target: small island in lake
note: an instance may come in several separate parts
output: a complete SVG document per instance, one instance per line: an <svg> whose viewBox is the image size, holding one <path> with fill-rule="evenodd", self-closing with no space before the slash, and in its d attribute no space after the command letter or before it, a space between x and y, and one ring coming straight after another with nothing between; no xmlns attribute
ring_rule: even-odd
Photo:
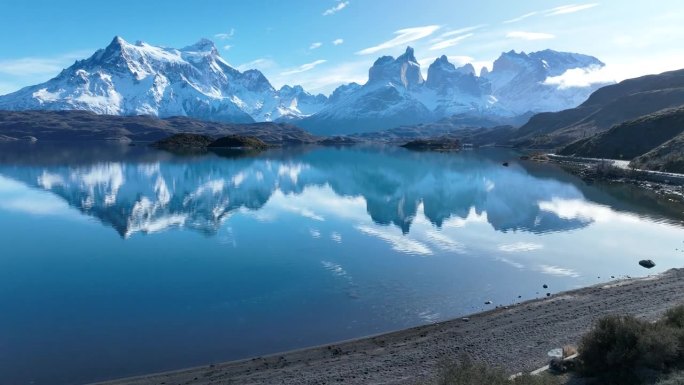
<svg viewBox="0 0 684 385"><path fill-rule="evenodd" d="M419 139L413 140L400 146L411 150L424 151L456 151L461 149L461 144L458 139L448 138L437 138L433 139Z"/></svg>

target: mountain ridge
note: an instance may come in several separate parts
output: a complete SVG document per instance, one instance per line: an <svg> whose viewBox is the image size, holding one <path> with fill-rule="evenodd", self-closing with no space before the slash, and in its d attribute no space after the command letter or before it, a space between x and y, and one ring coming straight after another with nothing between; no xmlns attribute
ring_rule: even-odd
<svg viewBox="0 0 684 385"><path fill-rule="evenodd" d="M315 134L326 135L358 134L381 131L399 126L433 122L453 115L468 114L510 118L531 112L556 111L576 106L585 100L601 84L594 84L590 87L562 88L546 83L548 77L559 76L571 69L582 68L586 70L605 66L600 60L586 55L548 50L530 53L510 51L502 54L494 63L492 71L481 71L478 77L472 64L456 67L443 55L439 57L429 66L427 79L423 79L413 49L409 46L404 53L395 59L391 56L384 56L376 60L368 72L368 82L345 90L345 97L328 103L322 110L301 120L299 125Z"/></svg>
<svg viewBox="0 0 684 385"><path fill-rule="evenodd" d="M98 50L88 58L76 61L73 65L63 70L53 79L0 97L0 109L11 110L43 109L54 110L85 110L108 115L153 115L163 118L175 116L184 116L199 119L232 123L247 123L297 118L316 111L328 98L323 95L312 95L297 86L279 90L275 89L260 71L253 69L241 72L228 64L220 55L213 42L206 38L180 49L153 46L143 42L132 44L117 35L106 48Z"/></svg>
<svg viewBox="0 0 684 385"><path fill-rule="evenodd" d="M495 62L492 71L482 70L479 77L471 63L456 68L445 56L438 57L428 68L428 78L424 79L414 50L409 46L400 57L384 56L377 59L368 71L368 80L364 85L352 83L339 86L329 97L309 93L300 86L284 86L276 90L263 73L255 69L240 72L222 58L213 42L205 38L180 49L154 46L140 41L132 44L117 35L107 47L61 71L55 78L0 97L0 109L9 110L85 110L107 115L152 115L160 117L185 116L196 119L234 123L251 123L257 121L274 121L301 122L301 126L317 134L333 135L372 131L404 125L432 122L456 114L468 113L508 118L530 112L557 110L576 106L596 87L563 89L544 83L549 76L557 76L570 69L603 66L602 62L592 56L548 50L530 53L510 51L501 55Z"/></svg>

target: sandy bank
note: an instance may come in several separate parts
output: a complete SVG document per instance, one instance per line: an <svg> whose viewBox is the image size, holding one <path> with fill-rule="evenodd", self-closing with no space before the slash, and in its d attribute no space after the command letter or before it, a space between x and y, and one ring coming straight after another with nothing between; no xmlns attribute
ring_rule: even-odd
<svg viewBox="0 0 684 385"><path fill-rule="evenodd" d="M347 342L252 359L106 382L101 384L295 384L414 384L432 375L438 362L442 359L466 353L479 360L503 367L512 373L532 370L547 363L546 355L549 350L570 343L576 343L598 317L611 313L630 314L649 319L657 318L664 310L684 301L684 269L674 269L657 276L613 282L562 293L544 299L531 301L470 316L468 321L458 319Z"/></svg>

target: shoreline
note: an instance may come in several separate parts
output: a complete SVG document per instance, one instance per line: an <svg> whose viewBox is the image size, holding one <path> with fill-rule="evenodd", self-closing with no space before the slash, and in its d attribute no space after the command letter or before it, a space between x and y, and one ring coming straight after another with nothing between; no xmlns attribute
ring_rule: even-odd
<svg viewBox="0 0 684 385"><path fill-rule="evenodd" d="M107 381L95 383L100 385L204 384L246 383L253 384L313 384L334 383L357 384L414 384L427 380L436 374L439 363L445 359L455 359L464 354L493 366L503 367L509 373L528 372L548 363L547 351L568 344L576 344L597 318L607 314L629 314L651 320L657 318L668 308L684 302L684 269L672 269L657 275L619 280L555 294L549 297L496 308L462 318L381 334L259 357Z"/></svg>
<svg viewBox="0 0 684 385"><path fill-rule="evenodd" d="M550 162L556 164L569 173L578 177L588 184L596 182L607 182L633 185L643 189L668 198L684 201L684 174L629 168L628 162L614 159L590 158L557 155L551 153L540 155L523 155L520 159L524 161L539 162Z"/></svg>

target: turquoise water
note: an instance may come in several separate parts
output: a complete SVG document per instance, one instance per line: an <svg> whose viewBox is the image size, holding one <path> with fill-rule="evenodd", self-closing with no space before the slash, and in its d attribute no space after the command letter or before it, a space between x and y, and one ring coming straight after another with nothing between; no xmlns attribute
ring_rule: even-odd
<svg viewBox="0 0 684 385"><path fill-rule="evenodd" d="M516 162L517 155L507 150L479 150L456 153L418 153L392 147L304 148L273 150L258 155L214 154L187 157L141 147L67 147L40 145L0 149L0 384L74 384L255 356L384 332L437 321L616 278L651 274L684 264L683 208L626 186L587 185L553 165ZM636 264L643 257L655 260L658 266L647 271Z"/></svg>

